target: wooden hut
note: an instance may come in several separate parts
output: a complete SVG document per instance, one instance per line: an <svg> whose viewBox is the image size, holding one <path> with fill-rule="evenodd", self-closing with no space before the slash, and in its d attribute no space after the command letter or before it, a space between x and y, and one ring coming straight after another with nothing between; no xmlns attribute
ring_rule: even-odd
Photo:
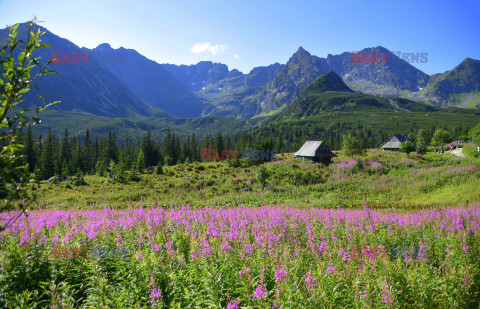
<svg viewBox="0 0 480 309"><path fill-rule="evenodd" d="M294 154L294 158L303 158L315 162L319 162L323 163L327 165L331 163L333 157L338 157L333 153L332 153L323 141L306 141L300 149Z"/></svg>
<svg viewBox="0 0 480 309"><path fill-rule="evenodd" d="M405 135L394 135L387 143L380 147L384 150L397 151L401 151L401 144L406 141L412 141Z"/></svg>

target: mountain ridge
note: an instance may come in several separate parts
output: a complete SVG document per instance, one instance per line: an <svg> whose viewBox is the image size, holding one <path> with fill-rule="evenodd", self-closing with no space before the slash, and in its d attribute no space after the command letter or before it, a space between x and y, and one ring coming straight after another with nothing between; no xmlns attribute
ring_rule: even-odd
<svg viewBox="0 0 480 309"><path fill-rule="evenodd" d="M53 69L58 68L61 81L47 76L40 84L52 96L65 102L58 108L68 110L79 109L96 114L113 117L145 117L168 114L175 117L225 116L246 119L268 114L290 104L302 94L318 77L331 71L335 72L351 90L373 95L402 97L428 103L437 106L456 106L480 108L480 97L478 60L467 58L450 71L430 76L422 72L382 46L365 48L358 52L346 52L321 58L311 54L301 46L296 50L285 64L275 63L269 66L257 67L245 74L235 69L231 70L225 64L208 61L201 61L193 65L160 64L143 56L136 50L122 47L114 49L107 43L103 43L92 49L80 48L66 39L61 38L41 27L46 33L47 41L52 40L56 48L70 53L82 51L89 53L91 57L88 64L68 67L54 64ZM382 61L374 61L380 54ZM44 55L48 58L49 49ZM364 62L366 54L369 60ZM356 57L362 60L356 62Z"/></svg>
<svg viewBox="0 0 480 309"><path fill-rule="evenodd" d="M44 76L35 81L46 102L61 100L61 104L56 104L52 108L66 111L75 109L87 111L96 115L112 117L128 117L139 118L151 115L152 107L147 104L130 91L127 86L112 73L95 60L96 59L88 59L83 63L77 59L77 63L52 63L49 68L57 73ZM74 53L79 54L83 52L81 48L68 40L60 37L40 26L40 30L46 32L41 38L43 43L53 46L35 51L35 57L41 57L40 63L44 64L52 58L52 52L61 52L62 58L66 55L69 59ZM24 105L35 104L42 104L37 95L41 93L33 88L24 95L25 100ZM18 38L26 40L26 31L25 24L18 26ZM0 30L0 41L4 41L8 36L8 28Z"/></svg>

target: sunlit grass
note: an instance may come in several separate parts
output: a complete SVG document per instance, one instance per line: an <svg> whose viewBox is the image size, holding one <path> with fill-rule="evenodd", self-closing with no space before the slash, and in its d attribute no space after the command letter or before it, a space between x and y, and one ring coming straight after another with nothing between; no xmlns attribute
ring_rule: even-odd
<svg viewBox="0 0 480 309"><path fill-rule="evenodd" d="M84 176L88 186L74 186L67 183L55 184L43 183L37 191L41 207L70 208L95 208L105 206L124 208L133 205L154 205L166 207L188 205L202 207L212 205L226 206L237 205L256 206L266 204L296 204L317 207L362 207L366 204L372 207L409 207L409 205L442 205L463 204L480 200L478 187L479 183L479 160L463 159L445 155L430 153L422 157L412 153L409 157L402 153L386 152L378 150L369 150L366 156L353 158L346 158L339 152L334 165L327 167L317 164L310 164L292 160L292 154L281 155L279 162L264 164L270 175L266 182L266 188L261 187L256 177L257 166L230 167L226 162L209 162L178 165L164 168L164 175L140 174L141 181L122 183L99 176ZM354 166L355 161L360 161L361 165Z"/></svg>

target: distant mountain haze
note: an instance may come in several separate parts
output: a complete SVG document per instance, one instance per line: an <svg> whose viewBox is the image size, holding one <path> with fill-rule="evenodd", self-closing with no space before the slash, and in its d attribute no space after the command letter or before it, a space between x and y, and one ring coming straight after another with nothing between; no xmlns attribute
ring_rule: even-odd
<svg viewBox="0 0 480 309"><path fill-rule="evenodd" d="M112 117L131 117L136 118L150 115L151 107L130 90L125 83L120 80L109 70L94 59L87 59L87 63L53 63L49 68L58 74L50 74L39 78L35 81L39 88L39 93L34 88L24 96L26 103L41 103L37 96L40 92L48 103L59 99L61 103L54 106L55 109L64 110L81 110L97 115ZM48 44L53 47L39 49L35 56L42 57L41 62L45 63L52 58L52 52L58 51L64 54L68 55L69 60L73 61L72 54L81 54L83 50L69 41L59 37L45 29L40 28L47 33L42 36L42 43ZM26 30L24 24L18 26L19 38L26 40ZM0 42L8 37L9 32L8 28L0 31Z"/></svg>
<svg viewBox="0 0 480 309"><path fill-rule="evenodd" d="M203 100L194 94L191 89L181 82L161 65L143 56L134 50L122 48L116 49L112 49L109 44L104 43L91 50L83 49L88 52L119 79L128 86L129 90L149 104L163 110L169 114L176 117L197 117L201 116L204 105Z"/></svg>

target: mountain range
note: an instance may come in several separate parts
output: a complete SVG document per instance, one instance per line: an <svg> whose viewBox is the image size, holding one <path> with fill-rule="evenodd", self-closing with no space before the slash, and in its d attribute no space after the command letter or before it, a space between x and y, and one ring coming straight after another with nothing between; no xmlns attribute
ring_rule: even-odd
<svg viewBox="0 0 480 309"><path fill-rule="evenodd" d="M435 111L440 107L466 107L476 109L480 108L480 61L468 58L451 70L441 74L427 75L382 46L320 58L300 47L285 64L274 63L268 66L253 68L247 75L235 69L229 70L225 64L203 61L193 65L160 64L145 57L133 49L120 48L114 49L106 42L93 49L81 48L68 40L60 37L41 27L45 34L41 41L53 47L40 49L37 55L45 62L55 55L61 60L50 65L58 74L44 76L38 80L38 87L47 102L57 100L63 101L53 107L58 111L76 111L79 115L89 114L110 118L122 118L138 121L153 118L174 122L178 119L203 117L208 116L244 119L262 118L268 115L272 119L288 110L291 115L299 115L299 111L292 111L293 106L301 107L302 98L316 88L315 93L323 92L316 100L324 100L321 106L315 105L315 111L338 111L354 104L365 102L388 109L405 110L404 104L427 111L433 106ZM27 102L38 102L37 92L32 90L25 96ZM8 28L0 31L0 43L8 37ZM19 37L26 37L25 27L21 24ZM80 54L84 55L83 61L73 61ZM337 104L332 102L343 101L349 104Z"/></svg>

